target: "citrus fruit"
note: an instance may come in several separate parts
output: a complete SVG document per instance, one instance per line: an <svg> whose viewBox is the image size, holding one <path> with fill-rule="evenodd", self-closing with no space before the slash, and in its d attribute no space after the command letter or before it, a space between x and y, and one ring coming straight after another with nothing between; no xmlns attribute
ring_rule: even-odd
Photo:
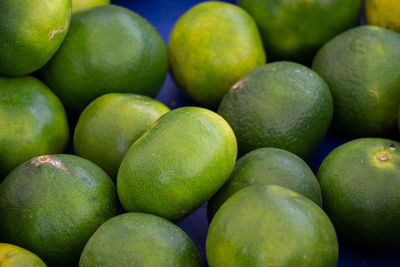
<svg viewBox="0 0 400 267"><path fill-rule="evenodd" d="M116 179L118 169L123 157L130 146L162 115L168 112L169 108L159 102L148 97L132 94L126 94L111 93L102 96L96 99L86 108L79 118L74 135L74 150L77 155L88 159L99 166L109 174L112 179Z"/></svg>
<svg viewBox="0 0 400 267"><path fill-rule="evenodd" d="M236 140L233 132L228 123L217 114L204 108L194 107L183 107L169 112L163 116L143 135L132 145L124 157L119 170L117 180L117 189L120 202L126 211L134 211L150 213L175 221L183 219L209 199L224 183L228 178L234 166L237 152Z"/></svg>
<svg viewBox="0 0 400 267"><path fill-rule="evenodd" d="M386 1L378 0L365 0L365 23L368 24L375 25L389 29L400 33L400 16L399 18L400 10L400 2L396 0L384 0Z"/></svg>
<svg viewBox="0 0 400 267"><path fill-rule="evenodd" d="M227 200L218 211L211 222L206 242L206 251L209 267L221 266L240 267L256 267L260 266L271 267L290 267L294 266L315 267L335 267L338 259L338 246L335 231L329 219L319 206L307 198L291 190L275 185L254 185L242 189Z"/></svg>
<svg viewBox="0 0 400 267"><path fill-rule="evenodd" d="M72 12L75 12L84 9L90 8L96 6L110 4L110 0L72 0Z"/></svg>
<svg viewBox="0 0 400 267"><path fill-rule="evenodd" d="M323 44L338 34L348 29L359 25L360 15L362 7L362 0L286 0L238 0L238 4L246 10L254 19L258 25L269 57L273 60L288 60L306 63L312 60L313 56Z"/></svg>
<svg viewBox="0 0 400 267"><path fill-rule="evenodd" d="M102 224L89 240L84 249L81 256L79 266L84 267L100 266L107 267L119 266L156 267L163 266L170 267L202 266L199 256L193 243L187 235L177 226L165 219L153 215L141 213L127 213L113 218Z"/></svg>
<svg viewBox="0 0 400 267"><path fill-rule="evenodd" d="M229 179L219 191L209 200L207 210L209 220L212 218L220 206L231 196L241 189L251 185L262 184L268 184L279 185L295 191L312 200L320 206L322 206L321 193L319 185L317 180L313 173L306 163L299 157L287 151L276 148L260 148L250 152L241 158L236 162L235 167Z"/></svg>
<svg viewBox="0 0 400 267"><path fill-rule="evenodd" d="M273 60L287 60L307 63L311 61L314 55L323 44L341 32L353 27L359 25L360 16L362 5L362 0L324 0L326 1L314 0L238 0L238 4L249 12L256 22L259 28L269 57Z"/></svg>
<svg viewBox="0 0 400 267"><path fill-rule="evenodd" d="M88 160L71 155L47 155L36 157L20 165L9 174L0 185L0 235L2 240L26 248L39 256L48 264L52 266L70 266L77 265L81 251L90 237L101 224L117 214L117 203L115 187L107 174Z"/></svg>
<svg viewBox="0 0 400 267"><path fill-rule="evenodd" d="M50 153L59 153L63 151L67 143L69 134L68 125L66 114L63 106L57 97L41 82L35 78L27 76L16 78L0 77L0 181L9 172L20 164L35 156Z"/></svg>
<svg viewBox="0 0 400 267"><path fill-rule="evenodd" d="M167 70L167 53L162 41L155 29L145 20L137 14L125 8L113 5L103 5L73 13L71 20L71 28L63 44L52 59L41 72L43 79L60 98L73 115L77 115L94 99L104 94L113 92L132 93L155 96L163 83Z"/></svg>
<svg viewBox="0 0 400 267"><path fill-rule="evenodd" d="M45 263L36 255L20 247L10 244L4 243L0 243L0 262L2 267L22 267L20 266L27 267L46 267Z"/></svg>
<svg viewBox="0 0 400 267"><path fill-rule="evenodd" d="M383 248L398 247L400 243L400 215L399 211L400 203L400 182L399 178L400 166L400 143L386 139L376 138L360 138L344 144L332 151L324 160L318 172L318 178L321 186L324 208L334 224L340 238L359 246L373 248Z"/></svg>
<svg viewBox="0 0 400 267"><path fill-rule="evenodd" d="M208 1L194 6L179 19L172 30L169 41L169 59L172 73L175 80L180 89L198 103L207 106L217 106L219 102L232 85L237 80L250 70L265 63L266 59L261 39L256 25L252 18L242 9L234 5L221 2Z"/></svg>
<svg viewBox="0 0 400 267"><path fill-rule="evenodd" d="M352 136L379 136L395 130L397 121L397 113L400 102L400 77L397 71L400 67L400 34L375 26L361 26L342 33L323 46L314 59L313 68L328 84L334 100L334 113L333 124L337 130Z"/></svg>
<svg viewBox="0 0 400 267"><path fill-rule="evenodd" d="M319 75L310 69L297 63L285 62L277 62L258 67L251 71L236 83L224 97L219 106L218 113L227 120L235 133L238 143L239 152L243 154L261 147L275 147L287 150L303 158L307 158L313 151L325 135L330 123L333 111L332 97L326 84Z"/></svg>
<svg viewBox="0 0 400 267"><path fill-rule="evenodd" d="M0 0L0 75L19 76L25 75L33 72L39 69L48 62L58 49L62 43L66 35L70 25L71 11L71 0Z"/></svg>

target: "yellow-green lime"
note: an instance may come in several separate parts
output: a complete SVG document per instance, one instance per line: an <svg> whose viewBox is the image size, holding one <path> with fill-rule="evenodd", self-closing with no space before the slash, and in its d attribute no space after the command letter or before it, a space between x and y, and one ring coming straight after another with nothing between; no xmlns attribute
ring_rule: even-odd
<svg viewBox="0 0 400 267"><path fill-rule="evenodd" d="M61 102L48 87L37 79L29 76L16 78L0 77L0 180L2 180L9 172L20 164L33 157L45 154L62 153L67 144L69 133L68 123L65 110Z"/></svg>
<svg viewBox="0 0 400 267"><path fill-rule="evenodd" d="M275 185L252 185L241 190L228 199L216 213L210 225L206 242L206 250L207 260L210 267L228 266L233 267L257 267L261 266L270 267L291 267L295 266L304 267L336 267L338 258L338 245L334 227L328 217L319 206L307 198L291 190Z"/></svg>
<svg viewBox="0 0 400 267"><path fill-rule="evenodd" d="M110 4L110 0L72 0L72 12L74 12L85 9L97 6L102 5Z"/></svg>
<svg viewBox="0 0 400 267"><path fill-rule="evenodd" d="M148 214L142 213L127 213L113 218L102 224L89 240L82 253L80 260L79 267L96 267L100 266L105 267L125 266L146 267L198 267L202 266L199 256L193 243L187 235L177 226L163 218Z"/></svg>
<svg viewBox="0 0 400 267"><path fill-rule="evenodd" d="M122 161L117 178L117 189L120 202L126 211L144 212L160 216L173 221L178 221L184 218L198 208L212 196L227 180L234 166L236 160L237 150L235 135L227 122L217 114L207 109L196 107L184 107L168 112L152 125L149 130L138 139L129 149Z"/></svg>
<svg viewBox="0 0 400 267"><path fill-rule="evenodd" d="M27 250L17 246L10 244L4 243L0 243L0 266L5 267L46 267L46 264L36 255Z"/></svg>
<svg viewBox="0 0 400 267"><path fill-rule="evenodd" d="M74 150L77 155L88 159L99 166L109 174L112 179L116 179L119 166L126 152L133 143L161 116L169 111L169 108L157 101L145 96L130 94L126 94L110 93L102 96L96 99L84 110L79 119L75 129L74 138Z"/></svg>
<svg viewBox="0 0 400 267"><path fill-rule="evenodd" d="M177 21L170 36L168 50L171 69L174 78L180 89L198 103L207 106L217 106L224 95L234 83L250 70L258 66L265 64L266 58L257 26L251 17L240 7L226 3L214 1L206 1L191 8Z"/></svg>
<svg viewBox="0 0 400 267"><path fill-rule="evenodd" d="M27 75L43 67L57 51L62 43L67 33L70 26L71 12L71 0L0 0L0 75L17 76Z"/></svg>

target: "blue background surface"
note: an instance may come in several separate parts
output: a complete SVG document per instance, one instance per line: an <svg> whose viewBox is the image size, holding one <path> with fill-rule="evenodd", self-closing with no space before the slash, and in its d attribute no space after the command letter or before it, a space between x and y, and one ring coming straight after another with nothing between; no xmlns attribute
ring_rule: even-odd
<svg viewBox="0 0 400 267"><path fill-rule="evenodd" d="M111 3L126 7L136 12L148 20L157 30L163 39L165 44L167 44L170 33L176 20L186 11L196 4L204 1L188 0L138 0L130 1L116 0ZM380 252L362 251L355 248L352 248L340 243L339 263L339 267L361 266L366 267L381 267L388 266L393 267L400 266L400 251L384 252ZM206 265L205 250L205 243L208 226L206 214L206 203L194 213L178 224L190 237L194 242L205 265ZM196 104L179 92L170 75L168 75L162 88L156 98L171 108L174 108ZM331 150L350 139L329 131L325 138L307 162L315 173L322 161ZM399 140L398 135L392 138ZM225 2L235 3L235 0Z"/></svg>

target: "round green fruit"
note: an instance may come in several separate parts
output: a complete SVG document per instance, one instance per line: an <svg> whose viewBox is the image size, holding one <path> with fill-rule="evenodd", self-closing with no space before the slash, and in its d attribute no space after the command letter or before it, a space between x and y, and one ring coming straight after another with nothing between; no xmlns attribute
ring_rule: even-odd
<svg viewBox="0 0 400 267"><path fill-rule="evenodd" d="M99 166L109 174L112 179L116 179L117 173L121 162L126 152L133 143L161 116L169 111L169 108L157 101L145 96L130 94L121 94L113 93L104 95L96 99L84 110L79 119L74 134L74 150L77 155L88 159Z"/></svg>
<svg viewBox="0 0 400 267"><path fill-rule="evenodd" d="M43 78L66 106L76 117L94 99L104 94L114 92L133 93L151 96L155 96L162 84L166 75L168 65L166 50L160 37L154 28L144 19L135 13L122 7L111 5L103 5L73 13L71 20L71 26L65 41L55 55L42 71Z"/></svg>
<svg viewBox="0 0 400 267"><path fill-rule="evenodd" d="M59 48L63 41L68 31L70 25L71 11L71 0L0 0L0 75L17 76L25 75L33 72L39 69L46 64Z"/></svg>
<svg viewBox="0 0 400 267"><path fill-rule="evenodd" d="M375 26L361 26L342 33L324 45L315 57L312 68L328 83L334 100L334 111L333 124L336 129L349 135L370 137L383 135L395 131L397 122L398 110L400 102L400 77L397 70L400 69L400 34Z"/></svg>
<svg viewBox="0 0 400 267"><path fill-rule="evenodd" d="M226 121L217 114L204 108L192 107L184 107L171 111L163 116L143 135L132 145L124 157L119 170L117 180L117 189L120 202L126 211L135 211L148 213L160 216L173 221L178 221L186 217L210 198L224 183L228 178L234 166L237 153L236 139L232 130Z"/></svg>
<svg viewBox="0 0 400 267"><path fill-rule="evenodd" d="M360 15L362 7L362 0L284 0L238 0L238 4L246 10L254 19L258 25L267 51L273 60L285 60L296 61L306 63L310 62L319 48L326 42L338 34L348 29L359 25Z"/></svg>
<svg viewBox="0 0 400 267"><path fill-rule="evenodd" d="M374 138L362 138L348 142L337 148L326 157L321 165L317 175L321 186L324 208L335 226L339 237L358 246L378 249L400 247L400 215L399 211L400 205L400 182L399 178L400 166L400 143L386 139Z"/></svg>
<svg viewBox="0 0 400 267"><path fill-rule="evenodd" d="M72 0L72 12L74 12L85 9L97 6L102 5L110 4L110 0Z"/></svg>
<svg viewBox="0 0 400 267"><path fill-rule="evenodd" d="M250 185L260 185L265 184L278 185L290 189L307 197L320 206L322 206L321 192L318 181L309 167L301 158L285 150L274 148L261 148L250 152L241 158L236 162L235 167L229 179L219 191L208 201L207 214L210 221L221 205L230 197L238 191Z"/></svg>
<svg viewBox="0 0 400 267"><path fill-rule="evenodd" d="M14 78L0 77L0 118L1 122L0 133L0 180L6 176L10 171L19 165L35 156L46 154L61 153L67 144L69 133L67 117L63 106L57 97L41 82L35 78L27 76L27 77Z"/></svg>
<svg viewBox="0 0 400 267"><path fill-rule="evenodd" d="M169 41L169 58L172 74L180 89L198 103L207 106L217 106L224 95L234 83L250 70L258 66L265 64L266 60L261 38L258 31L257 26L253 20L243 9L231 4L220 2L209 1L195 6L185 13L177 22L172 31Z"/></svg>
<svg viewBox="0 0 400 267"><path fill-rule="evenodd" d="M2 240L25 248L35 253L51 266L77 266L82 249L91 236L102 223L117 214L117 201L115 188L109 176L98 167L89 161L72 155L64 155L47 155L34 158L21 165L12 171L0 185L0 235Z"/></svg>
<svg viewBox="0 0 400 267"><path fill-rule="evenodd" d="M223 204L216 214L211 223L206 242L206 251L209 267L227 266L234 267L256 267L260 266L271 267L291 267L296 266L303 267L335 267L338 259L338 244L334 228L328 217L319 206L312 201L293 191L276 185L255 185L245 188L236 193Z"/></svg>
<svg viewBox="0 0 400 267"><path fill-rule="evenodd" d="M2 267L46 267L46 264L36 255L20 247L10 244L4 243L0 243L0 262Z"/></svg>
<svg viewBox="0 0 400 267"><path fill-rule="evenodd" d="M82 253L80 260L79 267L95 267L100 266L105 267L124 266L151 267L168 266L173 267L202 266L199 256L193 243L187 235L177 226L165 219L153 215L141 213L127 213L111 219L100 226L87 243Z"/></svg>
<svg viewBox="0 0 400 267"><path fill-rule="evenodd" d="M258 67L251 71L235 84L224 97L219 106L218 113L227 120L234 131L237 139L240 155L261 147L277 147L291 152L305 159L311 154L325 135L330 123L333 112L333 103L329 88L319 75L310 69L297 63L285 62L277 62Z"/></svg>

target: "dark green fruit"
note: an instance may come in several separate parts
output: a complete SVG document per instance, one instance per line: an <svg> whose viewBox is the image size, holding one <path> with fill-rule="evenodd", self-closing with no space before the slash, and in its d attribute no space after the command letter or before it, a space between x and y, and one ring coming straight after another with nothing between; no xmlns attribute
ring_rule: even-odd
<svg viewBox="0 0 400 267"><path fill-rule="evenodd" d="M167 54L161 38L151 24L135 13L122 7L111 5L103 5L73 13L71 20L71 26L65 41L55 55L42 71L42 75L45 81L60 98L67 108L77 116L92 100L104 94L113 92L134 93L154 97L163 83L167 70Z"/></svg>
<svg viewBox="0 0 400 267"><path fill-rule="evenodd" d="M227 120L234 131L237 139L240 155L261 147L277 147L291 152L305 159L312 153L324 136L329 126L333 111L333 103L329 88L319 75L310 69L297 63L285 62L276 62L259 67L251 71L235 84L224 97L219 106L218 113Z"/></svg>
<svg viewBox="0 0 400 267"><path fill-rule="evenodd" d="M219 191L209 200L207 210L209 221L210 221L218 209L227 199L238 191L248 186L258 184L266 184L279 185L295 191L312 200L320 206L322 206L321 191L317 180L313 173L306 163L299 157L285 150L274 148L261 148L250 152L238 160L232 173L229 179Z"/></svg>
<svg viewBox="0 0 400 267"><path fill-rule="evenodd" d="M117 214L117 201L115 187L107 174L88 160L71 155L61 155L47 155L34 158L19 166L10 173L0 185L0 236L3 241L18 245L31 251L39 256L50 266L76 266L82 249L91 236L102 223Z"/></svg>

